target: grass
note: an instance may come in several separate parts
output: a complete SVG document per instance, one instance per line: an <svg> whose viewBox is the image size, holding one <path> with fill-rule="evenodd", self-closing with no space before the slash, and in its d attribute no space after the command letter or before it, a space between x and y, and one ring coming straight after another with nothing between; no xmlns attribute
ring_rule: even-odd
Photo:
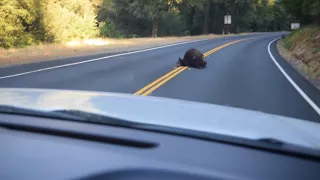
<svg viewBox="0 0 320 180"><path fill-rule="evenodd" d="M314 48L319 49L319 45L317 48L316 43L316 37L320 32L320 27L316 26L310 26L308 27L299 29L292 32L284 39L284 47L290 50L294 49L299 43L305 43L310 44Z"/></svg>
<svg viewBox="0 0 320 180"><path fill-rule="evenodd" d="M283 41L283 46L296 58L300 60L303 65L304 68L302 70L311 78L320 80L320 27L318 26L310 26L308 27L302 28L294 31L287 36Z"/></svg>
<svg viewBox="0 0 320 180"><path fill-rule="evenodd" d="M97 54L110 53L116 53L126 51L131 51L139 49L147 48L186 41L195 40L207 39L212 38L222 37L222 35L209 34L211 35L190 36L176 37L143 38L114 39L107 38L77 41L74 41L63 44L47 44L33 45L28 47L20 48L4 49L0 49L0 67L31 63L36 62L53 60L57 60L69 57L82 56ZM244 33L239 35L244 35Z"/></svg>

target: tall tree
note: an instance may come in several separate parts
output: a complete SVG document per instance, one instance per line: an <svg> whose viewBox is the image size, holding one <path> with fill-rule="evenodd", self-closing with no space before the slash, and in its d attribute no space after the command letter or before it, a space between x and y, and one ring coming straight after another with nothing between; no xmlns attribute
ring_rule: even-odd
<svg viewBox="0 0 320 180"><path fill-rule="evenodd" d="M314 23L320 24L320 1L318 0L281 0L279 1L283 4L287 11L288 12L291 14L298 20L303 24L307 24Z"/></svg>
<svg viewBox="0 0 320 180"><path fill-rule="evenodd" d="M21 46L28 45L35 41L35 37L33 31L36 28L34 24L37 18L36 5L36 1L32 0L18 1L20 0L0 0L0 47L8 48L16 46Z"/></svg>
<svg viewBox="0 0 320 180"><path fill-rule="evenodd" d="M308 17L308 20L315 23L320 24L320 0L304 0L302 6L302 13L303 15Z"/></svg>
<svg viewBox="0 0 320 180"><path fill-rule="evenodd" d="M224 28L224 15L229 14L232 16L232 24L229 26L231 33L235 33L253 31L273 31L288 30L290 22L294 21L298 21L304 25L315 23L320 24L320 0L0 0L0 46L6 48L23 46L38 42L62 42L74 39L82 39L100 36L107 37L143 37L152 35L152 37L163 36L195 35L213 33L222 33Z"/></svg>
<svg viewBox="0 0 320 180"><path fill-rule="evenodd" d="M158 24L161 17L163 17L164 14L168 12L170 4L168 0L134 0L134 1L130 3L130 8L133 14L134 15L138 18L147 18L151 20L152 24L152 37L157 37L158 33Z"/></svg>
<svg viewBox="0 0 320 180"><path fill-rule="evenodd" d="M204 15L203 30L203 34L209 34L209 26L210 16L209 18L210 12L210 1L208 0L204 2Z"/></svg>
<svg viewBox="0 0 320 180"><path fill-rule="evenodd" d="M75 39L83 39L95 37L98 35L98 30L96 26L96 13L93 4L91 4L90 0L46 0L44 10L44 22L47 34L47 40L53 42L63 42Z"/></svg>

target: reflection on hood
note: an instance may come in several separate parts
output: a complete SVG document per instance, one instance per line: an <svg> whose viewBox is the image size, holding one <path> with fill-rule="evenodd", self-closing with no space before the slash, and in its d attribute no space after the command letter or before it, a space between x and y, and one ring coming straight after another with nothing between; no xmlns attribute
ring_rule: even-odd
<svg viewBox="0 0 320 180"><path fill-rule="evenodd" d="M54 90L24 89L10 89L2 88L0 91L0 105L7 105L46 111L55 110L76 110L99 114L124 120L148 124L158 125L195 130L233 136L252 139L269 138L278 139L283 141L308 147L320 149L320 124L312 122L259 112L217 105L155 97L136 96L132 95L115 93L105 93L76 91Z"/></svg>

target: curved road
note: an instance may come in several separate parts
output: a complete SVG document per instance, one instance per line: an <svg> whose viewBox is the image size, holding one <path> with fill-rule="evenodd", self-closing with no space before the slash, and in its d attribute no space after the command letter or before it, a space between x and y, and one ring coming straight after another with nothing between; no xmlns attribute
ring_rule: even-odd
<svg viewBox="0 0 320 180"><path fill-rule="evenodd" d="M316 108L320 108L320 91L314 87L279 56L273 41L270 45L270 53L268 52L268 44L275 39L280 37L281 33L268 33L243 36L237 36L220 38L189 43L134 53L129 53L122 55L106 54L93 56L72 58L63 60L30 64L0 69L0 87L12 87L45 88L82 90L105 91L157 96L217 104L255 110L280 115L313 121L320 122L320 116ZM204 53L208 51L206 59L208 63L207 68L202 70L186 68L173 69L178 58L183 56L184 52L190 48L196 48ZM279 65L314 105L312 106L297 90L288 80L272 60L271 54ZM149 88L143 88L150 84ZM157 79L157 83L152 83ZM236 40L244 40L239 42Z"/></svg>

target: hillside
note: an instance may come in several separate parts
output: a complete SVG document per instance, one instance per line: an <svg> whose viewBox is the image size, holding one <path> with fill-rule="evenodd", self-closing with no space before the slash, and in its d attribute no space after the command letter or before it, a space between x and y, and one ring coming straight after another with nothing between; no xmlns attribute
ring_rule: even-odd
<svg viewBox="0 0 320 180"><path fill-rule="evenodd" d="M287 37L282 40L278 42L278 49L281 55L287 60L299 71L307 78L316 83L319 88L320 86L320 82L319 84L320 78L320 27L312 26L314 27L308 27L299 29L290 33Z"/></svg>

